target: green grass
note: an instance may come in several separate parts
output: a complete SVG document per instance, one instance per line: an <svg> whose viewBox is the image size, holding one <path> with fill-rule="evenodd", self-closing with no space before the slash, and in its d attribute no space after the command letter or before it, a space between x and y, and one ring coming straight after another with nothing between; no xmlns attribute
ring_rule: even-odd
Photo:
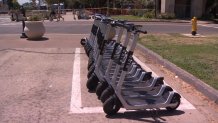
<svg viewBox="0 0 218 123"><path fill-rule="evenodd" d="M213 87L218 90L218 37L213 36L209 36L206 38L191 38L183 36L179 34L164 34L160 35L146 35L140 38L140 43L162 56L163 58L167 59L181 68L187 71L205 82L209 85Z"/></svg>
<svg viewBox="0 0 218 123"><path fill-rule="evenodd" d="M118 15L116 16L112 16L113 19L123 20L134 21L144 21L149 20L149 18L139 17L140 16L126 15Z"/></svg>

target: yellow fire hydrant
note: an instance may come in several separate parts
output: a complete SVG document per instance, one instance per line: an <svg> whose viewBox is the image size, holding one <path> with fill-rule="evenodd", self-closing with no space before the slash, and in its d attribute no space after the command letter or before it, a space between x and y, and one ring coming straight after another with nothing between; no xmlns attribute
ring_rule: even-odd
<svg viewBox="0 0 218 123"><path fill-rule="evenodd" d="M191 33L194 37L197 33L197 18L195 17L194 16L192 20L191 18L192 26L192 31Z"/></svg>

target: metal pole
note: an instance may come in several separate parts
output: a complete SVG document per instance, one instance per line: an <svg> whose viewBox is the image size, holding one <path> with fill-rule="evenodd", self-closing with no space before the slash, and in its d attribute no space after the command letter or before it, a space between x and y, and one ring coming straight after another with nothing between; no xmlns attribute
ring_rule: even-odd
<svg viewBox="0 0 218 123"><path fill-rule="evenodd" d="M38 7L40 11L41 1L42 0L38 0L39 4L38 3L39 6Z"/></svg>
<svg viewBox="0 0 218 123"><path fill-rule="evenodd" d="M157 0L154 0L155 12L155 18L157 18Z"/></svg>
<svg viewBox="0 0 218 123"><path fill-rule="evenodd" d="M107 17L109 14L109 0L107 0Z"/></svg>

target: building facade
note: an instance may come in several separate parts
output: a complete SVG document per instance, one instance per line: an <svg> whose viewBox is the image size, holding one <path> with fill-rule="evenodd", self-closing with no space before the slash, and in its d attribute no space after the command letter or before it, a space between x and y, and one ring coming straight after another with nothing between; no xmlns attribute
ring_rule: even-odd
<svg viewBox="0 0 218 123"><path fill-rule="evenodd" d="M200 17L205 14L206 10L206 6L207 0L156 0L157 4L156 4L158 9L160 13L164 13L175 14L176 17L183 18L187 18L195 16L199 18Z"/></svg>
<svg viewBox="0 0 218 123"><path fill-rule="evenodd" d="M4 13L8 12L7 0L0 0L0 13Z"/></svg>

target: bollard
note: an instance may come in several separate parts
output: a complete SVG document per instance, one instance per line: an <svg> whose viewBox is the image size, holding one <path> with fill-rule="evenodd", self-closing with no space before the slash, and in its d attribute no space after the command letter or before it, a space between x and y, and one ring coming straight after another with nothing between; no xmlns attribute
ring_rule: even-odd
<svg viewBox="0 0 218 123"><path fill-rule="evenodd" d="M25 20L22 20L22 32L20 38L27 38L27 37L24 31L25 25Z"/></svg>
<svg viewBox="0 0 218 123"><path fill-rule="evenodd" d="M197 18L195 17L194 16L192 20L191 18L192 26L192 31L191 33L194 37L197 33Z"/></svg>
<svg viewBox="0 0 218 123"><path fill-rule="evenodd" d="M27 38L26 34L24 32L25 25L26 15L25 10L23 6L21 6L20 11L22 15L22 32L20 38Z"/></svg>

